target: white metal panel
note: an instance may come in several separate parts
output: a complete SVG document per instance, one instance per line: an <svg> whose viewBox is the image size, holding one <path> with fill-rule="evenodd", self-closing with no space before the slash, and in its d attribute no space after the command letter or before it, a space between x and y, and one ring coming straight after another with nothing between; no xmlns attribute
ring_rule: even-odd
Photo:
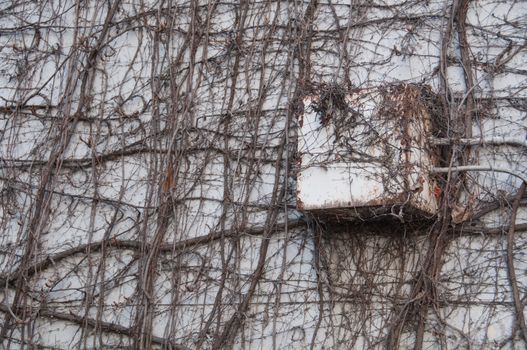
<svg viewBox="0 0 527 350"><path fill-rule="evenodd" d="M322 122L321 113L316 106L320 97L309 97L304 99L304 113L301 118L301 134L298 145L301 162L297 180L297 204L299 209L321 211L329 215L334 208L339 214L343 208L349 208L352 212L359 208L403 206L433 215L437 210L437 200L434 194L435 182L430 179L429 170L434 163L432 151L426 143L431 130L430 117L423 106L417 104L409 107L408 113L403 112L398 115L385 115L386 111L381 108L382 104L393 103L390 108L403 108L408 99L404 94L412 94L418 88L410 85L402 85L390 91L361 90L345 96L351 110L358 114L355 129L339 136L350 138L342 142L337 141L335 121ZM371 140L372 130L376 138Z"/></svg>

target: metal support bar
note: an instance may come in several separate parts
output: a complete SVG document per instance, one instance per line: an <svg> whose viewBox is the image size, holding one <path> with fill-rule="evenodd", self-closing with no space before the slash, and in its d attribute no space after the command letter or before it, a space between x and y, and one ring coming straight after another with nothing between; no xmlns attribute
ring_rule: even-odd
<svg viewBox="0 0 527 350"><path fill-rule="evenodd" d="M489 166L469 165L464 166L448 167L435 167L431 169L431 173L447 173L451 171L453 172L460 171L485 171L498 172L507 173L521 179L523 182L527 183L527 174L517 172L510 169L502 168L497 168Z"/></svg>
<svg viewBox="0 0 527 350"><path fill-rule="evenodd" d="M430 138L431 144L436 145L448 145L452 144L473 145L508 145L522 147L527 147L527 140L516 137L512 137L498 136L500 137L480 138L462 138L458 139L452 138Z"/></svg>

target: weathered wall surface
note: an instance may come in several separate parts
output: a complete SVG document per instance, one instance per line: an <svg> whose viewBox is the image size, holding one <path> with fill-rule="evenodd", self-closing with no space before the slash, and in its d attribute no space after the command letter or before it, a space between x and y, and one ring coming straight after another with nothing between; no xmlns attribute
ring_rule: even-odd
<svg viewBox="0 0 527 350"><path fill-rule="evenodd" d="M12 1L0 4L0 337L3 348L215 348L273 349L298 348L370 349L375 348L524 348L527 335L523 311L527 288L524 184L517 175L526 177L525 149L527 108L526 49L527 3L509 0L409 1L241 1ZM476 170L429 174L438 184L439 213L435 217L403 223L397 219L344 223L323 222L296 210L298 117L302 112L304 98L338 89L347 91L392 86L403 83L418 86L435 122L441 167L480 167Z"/></svg>

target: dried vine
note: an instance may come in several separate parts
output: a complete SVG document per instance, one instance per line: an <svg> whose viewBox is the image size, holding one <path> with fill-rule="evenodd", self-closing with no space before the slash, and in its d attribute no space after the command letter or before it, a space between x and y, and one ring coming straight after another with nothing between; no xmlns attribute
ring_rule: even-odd
<svg viewBox="0 0 527 350"><path fill-rule="evenodd" d="M523 4L515 1L474 0L392 1L203 1L43 1L9 0L0 5L0 344L5 349L48 348L222 349L227 348L478 348L526 346L527 332L523 312L527 289L523 251L527 245L525 214L525 140L527 101L525 93L526 23ZM315 131L330 137L311 141L326 148L314 165L326 170L336 163L383 169L382 182L399 182L408 195L401 198L387 185L385 195L397 204L355 209L357 215L326 216L306 210L297 199L297 180L310 165L302 162L305 115L316 113ZM434 160L425 170L438 208L434 213L411 212L409 201L423 189L398 176L414 172L413 164L398 165L396 155L422 152ZM431 126L408 136L412 121L429 121ZM394 130L404 130L396 141L387 136ZM332 182L320 181L322 195ZM416 150L413 143L418 138L426 144Z"/></svg>

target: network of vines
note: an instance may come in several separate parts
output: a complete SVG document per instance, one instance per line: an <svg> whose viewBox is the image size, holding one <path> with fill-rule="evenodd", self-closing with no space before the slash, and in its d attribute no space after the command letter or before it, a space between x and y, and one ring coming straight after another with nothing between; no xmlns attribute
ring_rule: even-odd
<svg viewBox="0 0 527 350"><path fill-rule="evenodd" d="M527 301L525 159L527 123L527 3L514 0L275 1L133 0L7 0L0 3L0 345L6 349L232 349L516 348L527 345L524 305ZM318 218L296 209L296 176L301 169L297 147L305 96L319 96L314 106L324 126L331 124L339 141L335 146L354 151L349 142L357 125L368 124L346 101L346 97L371 88L383 95L382 115L403 116L417 106L429 115L433 124L429 150L439 161L431 175L437 183L438 214L408 223L392 219L336 223ZM370 131L360 136L368 143L380 142ZM402 105L389 105L393 95L406 97Z"/></svg>

